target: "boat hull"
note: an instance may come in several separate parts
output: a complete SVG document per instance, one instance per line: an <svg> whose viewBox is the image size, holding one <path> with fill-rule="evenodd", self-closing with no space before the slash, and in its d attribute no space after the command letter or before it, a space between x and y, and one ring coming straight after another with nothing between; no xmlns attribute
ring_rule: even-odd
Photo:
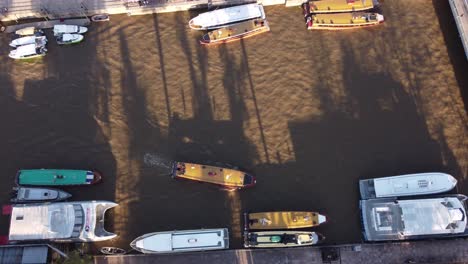
<svg viewBox="0 0 468 264"><path fill-rule="evenodd" d="M16 176L17 184L23 186L67 186L88 185L92 185L97 183L101 181L102 177L100 173L95 171L75 170L67 170L45 169L38 169L34 170L19 170Z"/></svg>
<svg viewBox="0 0 468 264"><path fill-rule="evenodd" d="M263 231L261 232L248 232L244 234L244 247L249 248L276 248L293 247L310 246L315 245L325 239L321 234L314 232L307 232L285 231Z"/></svg>
<svg viewBox="0 0 468 264"><path fill-rule="evenodd" d="M252 213L248 214L247 219L249 229L254 229L258 230L267 229L284 229L303 228L307 228L317 226L326 222L327 220L326 216L320 214L315 212L287 211L281 212L268 212Z"/></svg>

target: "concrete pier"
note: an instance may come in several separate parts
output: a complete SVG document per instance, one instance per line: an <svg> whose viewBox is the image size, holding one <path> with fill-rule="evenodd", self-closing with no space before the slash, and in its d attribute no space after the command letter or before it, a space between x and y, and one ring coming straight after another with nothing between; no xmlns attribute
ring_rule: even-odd
<svg viewBox="0 0 468 264"><path fill-rule="evenodd" d="M465 52L467 58L468 60L468 0L449 0L450 5L455 19L460 36Z"/></svg>
<svg viewBox="0 0 468 264"><path fill-rule="evenodd" d="M443 264L468 263L468 240L462 239L456 239L452 240L440 240L394 243L368 244L355 244L327 247L312 247L281 249L232 250L178 254L146 255L96 256L94 262L98 264L169 263L183 264L202 263L232 263L245 264L249 263L262 264L290 263L301 264L320 264L324 263L357 264L385 264L422 263Z"/></svg>

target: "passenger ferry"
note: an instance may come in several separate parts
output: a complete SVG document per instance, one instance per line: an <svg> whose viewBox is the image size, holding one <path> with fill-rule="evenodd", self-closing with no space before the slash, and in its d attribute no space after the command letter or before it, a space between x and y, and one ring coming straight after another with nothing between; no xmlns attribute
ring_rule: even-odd
<svg viewBox="0 0 468 264"><path fill-rule="evenodd" d="M209 229L191 230L173 231L149 233L141 236L132 241L130 245L132 248L145 254L172 253L196 251L217 250L229 248L229 236L228 231L225 227L220 229Z"/></svg>
<svg viewBox="0 0 468 264"><path fill-rule="evenodd" d="M378 25L384 22L384 18L383 15L376 13L339 13L337 14L316 14L306 17L307 29L312 30L338 30L359 28L373 26Z"/></svg>
<svg viewBox="0 0 468 264"><path fill-rule="evenodd" d="M443 173L434 172L432 173L427 173L411 174L364 180L360 180L359 183L361 198L364 199L407 196L435 194L446 192L451 190L457 185L457 180L451 175Z"/></svg>
<svg viewBox="0 0 468 264"><path fill-rule="evenodd" d="M257 35L263 33L270 31L270 29L267 21L263 19L253 19L221 28L211 31L204 35L200 43L204 45L210 45L215 44L226 43L243 39Z"/></svg>
<svg viewBox="0 0 468 264"><path fill-rule="evenodd" d="M35 186L57 186L80 185L90 185L95 184L101 181L101 174L95 171L79 170L50 169L30 169L28 170L19 170L17 173L17 181L18 185Z"/></svg>
<svg viewBox="0 0 468 264"><path fill-rule="evenodd" d="M102 241L114 238L115 234L108 232L104 229L104 215L107 210L116 206L116 203L105 201L78 201L76 202L67 202L36 204L20 204L11 206L11 219L8 240L12 242L48 241L55 242L91 242Z"/></svg>
<svg viewBox="0 0 468 264"><path fill-rule="evenodd" d="M463 195L448 195L442 197L426 199L410 200L396 200L387 198L379 199L361 200L360 203L364 237L366 241L380 241L403 240L448 237L455 237L468 236L466 210L466 201L467 197Z"/></svg>
<svg viewBox="0 0 468 264"><path fill-rule="evenodd" d="M261 232L248 232L244 234L244 247L249 248L276 248L289 247L310 246L314 245L325 239L322 235L315 232L309 232L287 231L263 231Z"/></svg>
<svg viewBox="0 0 468 264"><path fill-rule="evenodd" d="M179 178L202 182L210 183L221 186L228 189L240 189L253 186L256 184L255 178L251 175L241 171L237 170L218 167L191 163L179 162L175 162L173 166L172 175L173 178Z"/></svg>
<svg viewBox="0 0 468 264"><path fill-rule="evenodd" d="M317 226L326 222L327 220L326 216L320 214L315 212L287 211L282 211L278 212L265 212L253 213L245 214L246 220L245 220L248 225L249 229L282 229L305 228Z"/></svg>
<svg viewBox="0 0 468 264"><path fill-rule="evenodd" d="M200 14L194 18L189 21L189 28L197 30L207 30L214 29L226 26L230 24L237 23L243 21L254 19L265 19L265 14L263 6L255 3L256 4L250 4L242 5L219 9L213 11L207 12Z"/></svg>
<svg viewBox="0 0 468 264"><path fill-rule="evenodd" d="M378 5L378 0L320 0L318 1L308 1L306 4L310 6L310 13L318 14L319 13L330 13L351 12L368 10L374 8L374 6Z"/></svg>

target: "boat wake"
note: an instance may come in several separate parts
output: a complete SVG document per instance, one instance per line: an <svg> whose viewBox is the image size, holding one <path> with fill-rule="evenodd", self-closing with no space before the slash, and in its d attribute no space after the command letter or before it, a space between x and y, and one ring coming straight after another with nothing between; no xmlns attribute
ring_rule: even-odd
<svg viewBox="0 0 468 264"><path fill-rule="evenodd" d="M172 161L166 158L158 156L157 154L153 153L145 153L143 157L143 162L146 167L161 167L165 168L170 169L172 165Z"/></svg>

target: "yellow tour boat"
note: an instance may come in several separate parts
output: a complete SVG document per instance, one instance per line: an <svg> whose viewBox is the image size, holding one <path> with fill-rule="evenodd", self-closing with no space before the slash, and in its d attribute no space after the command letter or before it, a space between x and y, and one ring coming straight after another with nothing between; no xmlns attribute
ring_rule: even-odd
<svg viewBox="0 0 468 264"><path fill-rule="evenodd" d="M349 12L362 11L371 9L378 4L377 0L320 0L318 1L310 1L306 4L310 5L310 13L328 13Z"/></svg>
<svg viewBox="0 0 468 264"><path fill-rule="evenodd" d="M256 179L251 175L241 171L237 170L218 167L198 164L181 162L175 162L173 166L172 177L175 178L179 178L208 183L219 185L225 188L230 189L240 189L253 186L256 182Z"/></svg>
<svg viewBox="0 0 468 264"><path fill-rule="evenodd" d="M249 229L284 229L305 228L317 226L327 221L326 216L320 214L315 212L287 211L281 211L279 212L269 212L249 213L246 218L246 223L248 223Z"/></svg>
<svg viewBox="0 0 468 264"><path fill-rule="evenodd" d="M306 18L307 29L312 30L338 30L358 28L371 26L378 25L384 22L384 18L383 15L376 13L341 13L337 14L317 14L307 17Z"/></svg>
<svg viewBox="0 0 468 264"><path fill-rule="evenodd" d="M204 45L210 45L214 44L227 43L238 40L243 39L257 35L263 33L270 31L268 23L265 19L254 19L230 25L229 26L213 30L204 35L200 43Z"/></svg>

